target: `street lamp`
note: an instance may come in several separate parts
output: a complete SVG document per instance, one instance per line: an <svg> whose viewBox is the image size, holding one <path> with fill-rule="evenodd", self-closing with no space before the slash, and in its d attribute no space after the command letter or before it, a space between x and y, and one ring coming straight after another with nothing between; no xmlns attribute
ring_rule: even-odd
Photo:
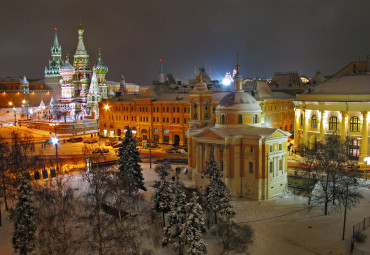
<svg viewBox="0 0 370 255"><path fill-rule="evenodd" d="M366 165L365 176L366 174L366 181L367 179L368 167L370 164L370 157L366 157L365 156L364 161L366 161L367 164Z"/></svg>
<svg viewBox="0 0 370 255"><path fill-rule="evenodd" d="M52 138L52 142L55 146L56 154L56 169L57 173L59 173L58 160L58 151L57 151L59 140L56 136Z"/></svg>

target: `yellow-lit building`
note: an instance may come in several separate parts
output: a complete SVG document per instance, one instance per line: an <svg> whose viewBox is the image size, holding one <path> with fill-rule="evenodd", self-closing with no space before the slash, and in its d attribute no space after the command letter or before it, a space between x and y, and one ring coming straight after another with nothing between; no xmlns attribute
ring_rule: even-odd
<svg viewBox="0 0 370 255"><path fill-rule="evenodd" d="M295 102L295 148L298 149L299 143L314 144L316 140L323 140L326 134L335 132L343 136L349 136L350 140L350 144L349 151L351 159L362 161L365 157L369 156L369 135L368 131L369 119L368 113L370 110L370 74L365 70L369 71L364 60L359 62L354 62L344 68L328 80L316 87L311 89L306 93L297 95Z"/></svg>
<svg viewBox="0 0 370 255"><path fill-rule="evenodd" d="M208 182L204 174L206 163L212 150L214 151L215 159L222 173L223 179L230 189L232 196L245 197L256 199L266 199L284 192L287 187L287 141L290 133L275 128L267 127L261 122L263 114L261 107L254 97L242 89L242 78L239 72L239 68L237 64L234 86L233 90L222 97L215 109L215 124L210 118L209 102L212 102L213 93L207 89L207 85L201 80L194 87L189 96L190 110L190 115L188 135L188 153L189 176L195 181L196 187L203 192Z"/></svg>
<svg viewBox="0 0 370 255"><path fill-rule="evenodd" d="M129 126L136 132L136 136L141 140L148 140L150 131L151 140L160 143L178 145L182 146L187 144L187 139L185 133L189 126L189 114L190 108L195 106L188 100L199 96L191 92L197 82L188 85L184 84L173 84L164 82L164 76L162 68L160 68L159 79L147 90L144 93L128 94L104 100L99 104L101 114L99 122L100 124L100 135L106 137L123 137L125 129ZM294 97L284 92L272 92L265 81L257 81L251 90L262 110L260 117L262 123L266 126L277 128L290 132L294 131L294 106L293 101ZM209 89L212 95L205 103L207 106L207 122L214 123L216 119L216 107L222 98L233 90L233 88L218 85ZM204 74L204 70L200 68L198 76ZM199 76L193 80L199 81Z"/></svg>

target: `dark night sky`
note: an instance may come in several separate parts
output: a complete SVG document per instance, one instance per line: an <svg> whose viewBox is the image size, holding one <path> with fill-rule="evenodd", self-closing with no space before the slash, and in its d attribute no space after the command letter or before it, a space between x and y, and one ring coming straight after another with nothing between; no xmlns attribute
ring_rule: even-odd
<svg viewBox="0 0 370 255"><path fill-rule="evenodd" d="M92 63L96 63L98 47L102 48L103 60L109 68L107 79L119 81L121 74L125 75L127 81L148 86L157 76L160 58L164 59L164 73L173 73L176 78L186 81L194 76L194 67L204 65L214 79L222 79L226 71L231 71L236 61L235 53L239 51L241 70L244 77L270 77L274 72L295 71L311 77L318 69L325 75L331 74L350 62L358 59L359 54L363 60L370 51L370 1L366 0L238 0L102 0L98 1L94 0L0 0L0 76L12 76L43 77L44 68L50 58L50 49L54 36L53 27L58 26L58 35L63 51L68 50L72 57L75 52L78 40L77 29L81 19L85 32L85 44Z"/></svg>

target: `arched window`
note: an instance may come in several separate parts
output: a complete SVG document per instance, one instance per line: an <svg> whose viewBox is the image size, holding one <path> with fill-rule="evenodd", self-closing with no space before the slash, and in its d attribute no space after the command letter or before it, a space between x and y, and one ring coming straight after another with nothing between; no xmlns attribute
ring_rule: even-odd
<svg viewBox="0 0 370 255"><path fill-rule="evenodd" d="M360 130L360 125L359 118L356 116L355 116L351 118L350 121L350 131L353 132L359 132Z"/></svg>
<svg viewBox="0 0 370 255"><path fill-rule="evenodd" d="M258 123L258 116L259 115L255 114L253 116L253 123Z"/></svg>
<svg viewBox="0 0 370 255"><path fill-rule="evenodd" d="M338 128L338 118L335 116L331 116L329 120L329 130L337 130Z"/></svg>
<svg viewBox="0 0 370 255"><path fill-rule="evenodd" d="M242 124L243 120L242 115L238 115L238 124Z"/></svg>
<svg viewBox="0 0 370 255"><path fill-rule="evenodd" d="M315 115L313 115L311 119L311 128L317 128L317 116Z"/></svg>
<svg viewBox="0 0 370 255"><path fill-rule="evenodd" d="M225 124L225 115L221 115L221 124Z"/></svg>
<svg viewBox="0 0 370 255"><path fill-rule="evenodd" d="M194 112L193 117L194 115L194 120L197 120L197 105L195 102L193 106Z"/></svg>

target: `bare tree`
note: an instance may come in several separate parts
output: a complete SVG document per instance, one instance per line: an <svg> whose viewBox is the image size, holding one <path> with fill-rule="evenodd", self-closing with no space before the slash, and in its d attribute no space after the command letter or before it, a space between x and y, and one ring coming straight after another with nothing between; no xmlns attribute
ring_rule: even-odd
<svg viewBox="0 0 370 255"><path fill-rule="evenodd" d="M36 241L37 254L60 254L64 255L71 254L75 254L79 248L79 244L80 240L78 239L75 226L78 218L75 209L76 203L73 189L68 184L68 180L66 177L58 176L57 178L52 180L37 189L35 193L38 201L37 208L39 219L38 229L36 235Z"/></svg>
<svg viewBox="0 0 370 255"><path fill-rule="evenodd" d="M222 222L212 226L210 231L213 236L217 241L221 242L223 248L221 254L227 254L232 251L239 252L237 253L247 254L247 250L249 245L253 242L253 229L248 225L244 225L238 224L232 220L227 222Z"/></svg>
<svg viewBox="0 0 370 255"><path fill-rule="evenodd" d="M92 252L96 251L100 255L111 253L112 247L112 240L113 238L111 234L112 230L112 225L111 227L112 220L109 216L104 210L110 190L109 187L109 182L110 178L107 170L99 168L95 165L89 172L84 174L83 178L88 182L89 186L88 191L86 195L85 210L85 216L90 224L90 227L92 239L88 238L89 246Z"/></svg>
<svg viewBox="0 0 370 255"><path fill-rule="evenodd" d="M7 160L9 152L9 147L7 143L0 136L0 183L1 189L0 194L2 193L3 198L5 207L6 212L7 211L9 210L8 206L7 197L7 189L9 181L9 176L7 172L10 169L7 167ZM2 225L1 204L1 198L0 201L0 226Z"/></svg>

